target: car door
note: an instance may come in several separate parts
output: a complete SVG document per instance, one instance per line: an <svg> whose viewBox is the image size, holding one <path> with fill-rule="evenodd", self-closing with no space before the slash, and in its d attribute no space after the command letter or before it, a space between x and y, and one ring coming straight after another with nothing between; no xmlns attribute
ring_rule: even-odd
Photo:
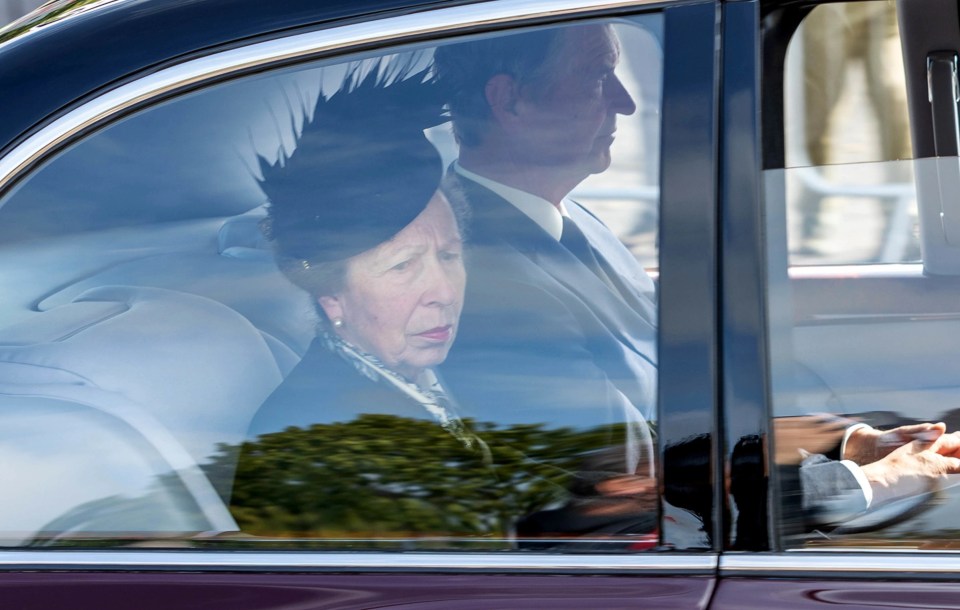
<svg viewBox="0 0 960 610"><path fill-rule="evenodd" d="M281 3L269 10L283 30L261 32L238 11L236 40L183 57L169 57L97 91L78 91L63 111L37 119L38 108L20 108L0 165L0 242L4 308L0 336L5 504L0 513L3 599L18 607L138 605L144 607L490 607L703 608L713 591L726 514L716 488L722 468L717 423L720 403L716 213L719 136L718 4L710 2L503 2L350 13L341 6L324 9ZM614 32L621 50L617 72L638 108L620 121L610 167L580 184L571 196L607 225L642 267L659 304L657 393L646 415L656 438L655 466L662 494L643 498L653 523L644 530L545 537L528 551L514 524L532 514L571 510L569 474L608 449L596 443L604 424L575 409L537 420L523 420L516 405L492 404L466 415L491 438L506 439L533 460L499 463L493 484L488 472L464 467L451 436L432 422L379 413L375 403L364 404L353 421L294 422L271 434L249 435L249 421L309 348L317 323L314 300L279 271L265 224L262 163L277 164L294 149L317 100L330 95L353 75L398 61L429 63L435 50L474 40L498 41L598 24ZM116 2L94 7L74 20L84 32L126 17L149 29L222 4ZM18 61L33 43L44 50L56 34L71 41L68 22L22 34L6 47ZM457 158L457 141L447 127L427 134L447 165ZM521 382L549 397L550 375ZM240 452L258 459L238 468ZM537 313L517 309L518 320Z"/></svg>
<svg viewBox="0 0 960 610"><path fill-rule="evenodd" d="M886 455L909 439L892 439L889 446L868 457L853 456L839 443L867 425L878 431L927 422L945 422L947 433L955 431L957 289L951 233L955 149L953 69L958 29L955 3L728 4L725 10L742 15L740 41L759 31L738 55L743 70L724 89L743 92L727 116L753 132L760 174L733 158L724 174L739 190L724 192L723 283L733 289L725 294L725 417L727 422L728 498L732 518L713 608L757 608L774 603L794 607L907 608L956 606L955 474L924 481L907 491L895 466L888 487L872 485ZM818 496L832 475L804 479L816 465L863 474L862 482ZM939 446L918 439L916 451Z"/></svg>

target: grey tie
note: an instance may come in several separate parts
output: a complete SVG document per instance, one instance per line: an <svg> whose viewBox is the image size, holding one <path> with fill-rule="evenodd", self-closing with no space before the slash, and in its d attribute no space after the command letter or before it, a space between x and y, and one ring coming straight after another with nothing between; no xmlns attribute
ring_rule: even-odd
<svg viewBox="0 0 960 610"><path fill-rule="evenodd" d="M576 223L565 215L562 219L563 225L560 243L575 256L615 294L617 295L636 311L640 312L644 311L644 305L639 300L633 289L628 284L607 262L602 255L598 255Z"/></svg>
<svg viewBox="0 0 960 610"><path fill-rule="evenodd" d="M604 270L595 253L585 236L576 224L569 217L563 216L562 221L563 225L560 243L570 252L580 260L583 264L612 290L619 292L613 284L610 278Z"/></svg>

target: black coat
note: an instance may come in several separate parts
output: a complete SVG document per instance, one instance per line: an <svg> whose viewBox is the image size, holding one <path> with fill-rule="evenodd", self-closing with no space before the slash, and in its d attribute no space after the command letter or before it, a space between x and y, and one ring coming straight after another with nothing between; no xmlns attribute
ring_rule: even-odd
<svg viewBox="0 0 960 610"><path fill-rule="evenodd" d="M312 424L347 423L361 414L379 414L432 420L432 416L417 402L392 386L374 381L363 375L344 359L328 350L319 339L315 339L300 362L260 407L252 421L247 436L253 438L261 434L280 431L292 426L304 428Z"/></svg>

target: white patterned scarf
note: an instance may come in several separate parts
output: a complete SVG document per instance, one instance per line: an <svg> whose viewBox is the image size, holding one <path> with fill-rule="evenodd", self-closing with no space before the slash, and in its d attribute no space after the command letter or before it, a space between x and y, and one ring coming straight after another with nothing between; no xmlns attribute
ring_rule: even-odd
<svg viewBox="0 0 960 610"><path fill-rule="evenodd" d="M335 353L352 365L358 372L376 383L387 383L421 405L441 427L457 439L468 449L480 452L485 463L492 464L492 458L487 444L472 432L455 412L452 402L431 370L427 377L430 384L430 388L425 388L410 380L388 367L375 356L346 341L334 333L321 329L319 336L326 348Z"/></svg>

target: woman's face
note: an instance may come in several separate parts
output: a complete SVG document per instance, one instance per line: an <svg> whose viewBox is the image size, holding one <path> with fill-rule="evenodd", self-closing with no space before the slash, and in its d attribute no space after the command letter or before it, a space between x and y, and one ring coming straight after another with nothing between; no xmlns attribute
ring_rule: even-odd
<svg viewBox="0 0 960 610"><path fill-rule="evenodd" d="M414 380L425 368L439 364L445 359L454 340L463 300L466 279L462 256L462 241L451 206L438 190L423 211L391 240L347 260L345 288L337 295L320 297L319 302L330 319L344 321L337 331L341 337L377 357L394 370Z"/></svg>

